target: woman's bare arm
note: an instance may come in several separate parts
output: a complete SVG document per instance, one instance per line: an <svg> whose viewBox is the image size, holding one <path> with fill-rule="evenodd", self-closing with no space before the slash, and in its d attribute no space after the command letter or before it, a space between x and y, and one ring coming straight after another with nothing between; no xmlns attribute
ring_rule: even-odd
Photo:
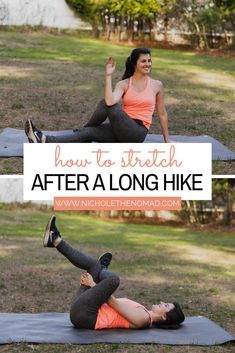
<svg viewBox="0 0 235 353"><path fill-rule="evenodd" d="M107 105L110 106L119 102L122 97L125 90L125 81L119 81L116 85L114 91L112 89L112 74L114 73L115 69L115 63L111 57L109 57L106 63L105 70L105 85L104 98Z"/></svg>
<svg viewBox="0 0 235 353"><path fill-rule="evenodd" d="M111 296L108 301L108 304L114 309L122 316L128 321L130 322L131 326L131 328L139 328L143 327L147 325L149 321L149 316L147 312L140 306L141 307L132 308L134 307L129 307L123 302L119 299L114 297L115 296Z"/></svg>
<svg viewBox="0 0 235 353"><path fill-rule="evenodd" d="M164 139L165 142L170 142L168 128L168 116L167 112L165 108L164 101L164 95L163 84L159 81L158 80L160 88L156 96L156 108L160 123L162 132Z"/></svg>
<svg viewBox="0 0 235 353"><path fill-rule="evenodd" d="M119 299L114 297L114 295L113 295L108 299L107 303L130 323L130 327L133 328L139 328L143 327L148 324L149 320L149 317L146 311L140 307L134 308L132 307L130 308L124 303ZM83 273L85 274L81 275L80 282L81 285L85 285L90 287L94 287L96 284L93 280L92 276L88 273Z"/></svg>

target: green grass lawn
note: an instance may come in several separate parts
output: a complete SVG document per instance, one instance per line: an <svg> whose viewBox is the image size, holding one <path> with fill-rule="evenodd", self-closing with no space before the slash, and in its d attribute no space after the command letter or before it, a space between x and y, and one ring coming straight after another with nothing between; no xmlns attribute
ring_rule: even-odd
<svg viewBox="0 0 235 353"><path fill-rule="evenodd" d="M114 256L111 269L119 273L122 280L116 296L132 298L148 306L161 300L171 301L175 300L181 303L187 316L198 315L206 316L234 334L235 301L234 290L235 264L234 253L234 233L215 230L205 231L179 227L138 224L132 224L95 218L74 212L57 213L58 226L64 238L82 250L96 256L105 251L112 251ZM0 312L18 312L69 311L70 302L82 272L73 266L54 249L43 249L42 244L42 236L45 225L50 215L49 211L41 211L33 209L8 209L4 207L0 209ZM179 347L148 345L101 345L88 346L56 345L33 345L21 344L2 346L3 352L29 352L33 350L37 352L136 352L169 352L178 353L187 352L191 353L210 352L220 353L231 352L232 344L212 347Z"/></svg>
<svg viewBox="0 0 235 353"><path fill-rule="evenodd" d="M72 36L31 33L0 32L0 74L1 94L0 129L7 127L23 128L25 119L30 117L43 129L65 129L81 127L92 113L98 100L103 96L104 64L107 57L111 55L115 58L117 65L114 81L118 81L122 76L125 60L132 48L127 46L114 44L105 41L77 38ZM170 134L200 135L211 135L219 140L231 149L235 150L235 118L234 114L235 108L235 57L217 56L188 51L160 49L153 49L152 53L153 63L152 77L162 80L165 87L165 99L169 118ZM15 174L22 173L22 159L1 159L0 168L3 174ZM213 174L235 174L234 162L214 162L213 167ZM160 133L159 122L155 118L150 133Z"/></svg>

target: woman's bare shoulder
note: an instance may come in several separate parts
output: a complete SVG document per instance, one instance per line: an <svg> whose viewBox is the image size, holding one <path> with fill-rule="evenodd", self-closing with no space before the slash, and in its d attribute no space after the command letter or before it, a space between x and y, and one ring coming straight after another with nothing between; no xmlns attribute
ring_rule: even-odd
<svg viewBox="0 0 235 353"><path fill-rule="evenodd" d="M152 88L156 95L157 94L158 94L160 90L164 89L163 88L163 84L160 80L152 79L151 77L151 84Z"/></svg>
<svg viewBox="0 0 235 353"><path fill-rule="evenodd" d="M151 81L152 85L156 86L157 87L162 87L163 85L163 83L159 80L151 78Z"/></svg>
<svg viewBox="0 0 235 353"><path fill-rule="evenodd" d="M119 85L119 87L123 87L124 88L128 86L129 79L126 79L118 81L117 85Z"/></svg>
<svg viewBox="0 0 235 353"><path fill-rule="evenodd" d="M124 93L127 91L128 87L129 79L123 79L125 80L118 81L116 85L116 88L118 88L124 91Z"/></svg>

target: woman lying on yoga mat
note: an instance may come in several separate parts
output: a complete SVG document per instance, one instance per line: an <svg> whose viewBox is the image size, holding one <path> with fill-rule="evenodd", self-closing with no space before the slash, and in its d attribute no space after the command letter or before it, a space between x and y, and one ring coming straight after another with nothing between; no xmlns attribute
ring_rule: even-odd
<svg viewBox="0 0 235 353"><path fill-rule="evenodd" d="M126 298L115 298L113 294L118 287L120 282L118 275L107 270L112 258L112 253L105 253L98 259L89 256L75 249L62 238L55 224L56 217L52 216L48 222L45 232L43 242L44 247L54 247L70 261L75 266L88 272L81 276L80 283L80 287L72 303L70 311L70 319L74 326L78 328L98 329L109 328L145 328L153 326L165 328L178 328L180 323L184 321L184 315L178 303L166 303L162 302L157 305L152 305L150 310L146 309L143 305Z"/></svg>
<svg viewBox="0 0 235 353"><path fill-rule="evenodd" d="M168 131L168 118L164 103L162 83L149 77L152 65L150 48L135 48L126 61L126 69L121 81L117 83L113 92L112 89L112 75L115 70L115 63L111 57L107 60L105 70L105 88L104 99L100 101L95 111L86 125L82 128L74 130L69 134L58 136L44 135L39 129L35 127L30 119L25 123L25 131L28 138L29 142L39 143L46 142L70 143L77 142L143 142L151 125L154 108L156 108L159 118L163 136L165 142L170 142ZM118 103L122 99L123 103L123 110Z"/></svg>

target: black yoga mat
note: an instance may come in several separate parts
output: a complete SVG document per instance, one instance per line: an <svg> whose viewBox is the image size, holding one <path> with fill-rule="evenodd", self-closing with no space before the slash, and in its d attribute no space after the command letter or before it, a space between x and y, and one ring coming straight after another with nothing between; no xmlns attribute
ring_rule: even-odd
<svg viewBox="0 0 235 353"><path fill-rule="evenodd" d="M23 157L23 143L28 142L23 130L10 128L5 128L0 134L0 157ZM191 136L175 135L171 135L171 139L176 142L189 143L212 143L212 160L221 160L225 161L230 160L235 160L235 152L232 151L217 140L207 135L203 136ZM144 142L159 143L163 142L162 135L148 134ZM62 134L70 133L72 132L67 130L65 131L56 131L44 132L46 133L58 136Z"/></svg>
<svg viewBox="0 0 235 353"><path fill-rule="evenodd" d="M134 329L109 329L99 330L77 329L71 325L68 313L56 313L51 312L47 313L32 314L16 313L0 313L0 344L18 343L22 342L35 343L53 343L76 344L111 343L121 343L140 344L151 343L173 345L201 345L205 346L222 344L226 342L235 341L235 337L231 335L213 322L206 318L201 316L193 317L187 317L185 321L179 329L175 330L158 329L154 328L140 330Z"/></svg>

